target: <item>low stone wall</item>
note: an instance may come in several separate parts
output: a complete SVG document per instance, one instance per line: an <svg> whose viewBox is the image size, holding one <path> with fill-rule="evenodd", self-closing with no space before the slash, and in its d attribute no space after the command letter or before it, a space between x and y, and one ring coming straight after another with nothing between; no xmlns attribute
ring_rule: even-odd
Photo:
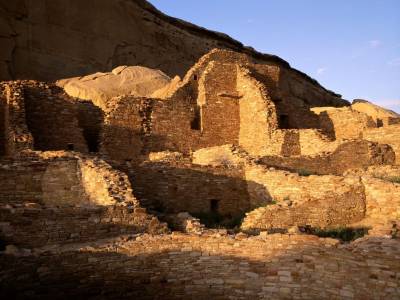
<svg viewBox="0 0 400 300"><path fill-rule="evenodd" d="M380 238L365 238L347 245L337 245L337 241L302 235L282 235L278 234L248 238L229 236L204 236L177 234L162 236L142 235L125 242L115 242L98 246L82 246L66 251L55 249L42 254L22 256L4 255L0 256L1 296L5 298L22 297L40 298L44 296L53 295L63 298L77 297L82 298L107 296L107 299L287 299L398 299L400 295L399 275L400 271L399 240Z"/></svg>
<svg viewBox="0 0 400 300"><path fill-rule="evenodd" d="M0 188L0 199L3 203L12 202L21 202L25 201L57 206L78 204L83 205L104 205L123 204L138 207L139 203L133 196L129 180L125 174L114 169L102 160L97 158L93 158L75 153L57 152L26 152L17 160L0 160L0 177L2 184Z"/></svg>
<svg viewBox="0 0 400 300"><path fill-rule="evenodd" d="M312 176L306 177L282 171L270 170L261 166L254 165L246 167L246 179L248 183L248 190L253 207L262 206L248 213L242 224L242 230L263 230L275 228L287 228L292 226L309 225L321 227L338 226L354 223L364 218L365 214L365 199L364 188L357 177L346 178L335 176Z"/></svg>
<svg viewBox="0 0 400 300"><path fill-rule="evenodd" d="M344 172L350 169L363 168L373 165L393 164L395 160L395 154L390 146L384 144L380 144L363 140L355 140L340 144L332 153L325 153L315 156L295 156L291 157L277 156L266 156L261 159L262 163L269 166L285 169L296 172L304 172L323 175L328 174L333 174L340 175Z"/></svg>
<svg viewBox="0 0 400 300"><path fill-rule="evenodd" d="M376 128L377 125L373 118L362 112L352 109L352 107L343 107L339 108L329 107L318 107L310 109L318 114L319 118L320 128L329 136L335 139L357 139L362 138L363 132L367 129L372 128Z"/></svg>
<svg viewBox="0 0 400 300"><path fill-rule="evenodd" d="M375 223L379 223L384 224L393 221L400 220L400 183L395 183L382 179L372 177L368 176L362 176L362 182L365 188L366 200L366 218L373 219Z"/></svg>
<svg viewBox="0 0 400 300"><path fill-rule="evenodd" d="M250 204L247 189L247 184L243 177L244 173L241 168L230 168L225 166L215 167L200 166L185 162L145 162L141 164L133 166L131 170L131 179L135 196L146 206L154 207L155 209L172 213L176 213L186 211L190 213L207 213L213 211L217 212L223 215L229 215L234 216L250 209Z"/></svg>
<svg viewBox="0 0 400 300"><path fill-rule="evenodd" d="M370 129L363 132L363 138L367 140L390 145L393 149L396 155L396 159L395 163L400 166L400 124L395 125L391 125L374 129Z"/></svg>
<svg viewBox="0 0 400 300"><path fill-rule="evenodd" d="M130 234L147 232L154 234L160 234L168 232L166 225L159 222L157 218L147 214L145 209L139 208L129 208L121 206L103 206L89 207L75 206L49 207L31 203L15 204L10 203L6 204L0 204L0 235L2 240L7 244L11 244L21 248L34 248L59 244L78 243L93 241L117 236L125 234Z"/></svg>

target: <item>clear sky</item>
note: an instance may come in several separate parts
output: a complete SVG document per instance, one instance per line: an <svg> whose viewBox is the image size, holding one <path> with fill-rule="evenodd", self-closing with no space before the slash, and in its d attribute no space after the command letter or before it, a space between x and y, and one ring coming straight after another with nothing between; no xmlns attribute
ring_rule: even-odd
<svg viewBox="0 0 400 300"><path fill-rule="evenodd" d="M345 99L363 98L400 112L400 0L199 0L150 0L158 9L167 14L209 29L223 32L240 41L245 45L251 46L261 52L278 55L287 61L294 67L316 79L325 87L343 95Z"/></svg>

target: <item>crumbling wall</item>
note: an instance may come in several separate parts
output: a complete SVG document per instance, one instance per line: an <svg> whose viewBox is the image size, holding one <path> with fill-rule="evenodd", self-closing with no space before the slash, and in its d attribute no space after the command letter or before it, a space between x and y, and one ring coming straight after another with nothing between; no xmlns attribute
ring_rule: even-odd
<svg viewBox="0 0 400 300"><path fill-rule="evenodd" d="M350 107L337 108L329 107L319 107L311 109L319 115L319 127L323 132L329 136L334 139L355 139L362 138L362 134L366 129L371 128L376 128L377 126L376 122L371 117L364 113L354 110Z"/></svg>
<svg viewBox="0 0 400 300"><path fill-rule="evenodd" d="M74 150L82 152L87 152L87 146L82 133L82 129L79 127L77 115L78 116L76 103L59 88L54 86L49 86L43 83L29 82L23 84L26 121L29 130L32 134L34 141L34 149L43 151L50 150Z"/></svg>
<svg viewBox="0 0 400 300"><path fill-rule="evenodd" d="M371 141L390 145L393 149L396 155L396 164L399 165L400 163L400 125L391 125L389 126L372 129L365 130L363 133L363 138Z"/></svg>
<svg viewBox="0 0 400 300"><path fill-rule="evenodd" d="M0 225L0 233L5 242L24 248L33 248L53 245L95 241L96 240L119 236L125 234L130 234L148 232L154 234L160 234L168 232L165 224L161 224L156 218L146 213L146 210L139 208L128 208L120 206L107 206L87 207L77 206L49 207L40 205L8 203L8 204L0 204L0 218L2 221Z"/></svg>
<svg viewBox="0 0 400 300"><path fill-rule="evenodd" d="M296 172L312 174L318 174L322 175L327 174L333 174L340 175L347 170L355 168L364 168L373 165L382 165L395 163L395 155L391 147L384 144L380 144L363 140L355 140L340 144L333 152L327 153L322 153L318 155L310 156L295 156L291 157L277 156L266 156L261 159L262 163L269 166L285 169Z"/></svg>
<svg viewBox="0 0 400 300"><path fill-rule="evenodd" d="M346 225L361 220L365 214L365 200L364 189L358 178L347 178L332 176L317 176L303 177L296 174L282 171L270 170L264 167L250 164L246 169L245 177L248 182L248 190L252 204L257 204L261 207L247 214L242 224L242 230L265 230L275 228L287 228L292 226L309 225L321 227Z"/></svg>
<svg viewBox="0 0 400 300"><path fill-rule="evenodd" d="M317 155L326 152L331 152L335 150L340 143L331 140L318 129L277 129L272 132L270 141L265 146L264 155L273 155L289 157L291 156L308 155Z"/></svg>
<svg viewBox="0 0 400 300"><path fill-rule="evenodd" d="M68 154L64 152L31 152L17 160L0 160L0 176L2 183L0 187L0 199L4 202L13 202L17 203L32 202L53 206L74 205L113 205L119 203L129 204L138 207L140 203L132 196L132 190L126 175L116 170L100 159L94 159L76 154Z"/></svg>
<svg viewBox="0 0 400 300"><path fill-rule="evenodd" d="M217 168L205 167L182 163L175 163L146 162L133 168L132 172L133 180L133 188L135 196L147 207L152 207L159 210L171 213L176 213L184 211L191 213L208 213L213 211L226 216L234 216L244 212L251 208L247 192L246 183L242 178L244 173L241 169L222 167Z"/></svg>
<svg viewBox="0 0 400 300"><path fill-rule="evenodd" d="M3 146L4 152L7 156L16 156L20 151L33 148L33 139L31 134L28 130L26 123L25 112L25 105L24 101L23 90L19 82L4 82L0 84L1 101L3 108L3 110L4 142Z"/></svg>

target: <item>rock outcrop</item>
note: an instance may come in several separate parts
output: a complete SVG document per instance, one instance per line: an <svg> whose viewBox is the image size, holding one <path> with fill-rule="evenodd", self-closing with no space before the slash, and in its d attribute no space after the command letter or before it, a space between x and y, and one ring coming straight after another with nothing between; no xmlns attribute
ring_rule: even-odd
<svg viewBox="0 0 400 300"><path fill-rule="evenodd" d="M112 70L112 72L103 73L99 72L91 75L60 80L57 83L58 86L63 87L68 95L82 99L90 100L95 104L103 108L110 98L123 95L130 95L140 97L148 97L153 93L169 84L170 78L161 71L139 66L121 66Z"/></svg>

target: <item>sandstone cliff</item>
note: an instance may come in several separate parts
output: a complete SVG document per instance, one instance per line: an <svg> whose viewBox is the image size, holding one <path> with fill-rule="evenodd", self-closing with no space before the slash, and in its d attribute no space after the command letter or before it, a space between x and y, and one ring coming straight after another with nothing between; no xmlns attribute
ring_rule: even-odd
<svg viewBox="0 0 400 300"><path fill-rule="evenodd" d="M84 75L101 71L109 71L119 65L138 65L161 70L170 76L182 75L204 54L214 48L225 48L249 54L261 62L273 63L290 69L298 75L318 86L317 82L301 72L290 68L287 62L276 56L259 53L224 34L211 31L165 15L143 0L37 0L33 1L23 0L0 0L0 80L17 79L34 79L54 81L58 79Z"/></svg>

